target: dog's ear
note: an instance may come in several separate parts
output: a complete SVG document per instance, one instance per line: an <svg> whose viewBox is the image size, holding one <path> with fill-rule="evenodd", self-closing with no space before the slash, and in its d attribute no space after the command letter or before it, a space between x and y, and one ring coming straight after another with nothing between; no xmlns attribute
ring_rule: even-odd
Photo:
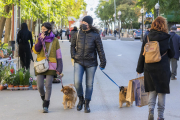
<svg viewBox="0 0 180 120"><path fill-rule="evenodd" d="M120 91L123 91L124 90L124 86L121 86L120 89Z"/></svg>
<svg viewBox="0 0 180 120"><path fill-rule="evenodd" d="M62 87L61 91L62 93L64 89Z"/></svg>
<svg viewBox="0 0 180 120"><path fill-rule="evenodd" d="M77 92L72 88L70 88L70 91L75 92Z"/></svg>

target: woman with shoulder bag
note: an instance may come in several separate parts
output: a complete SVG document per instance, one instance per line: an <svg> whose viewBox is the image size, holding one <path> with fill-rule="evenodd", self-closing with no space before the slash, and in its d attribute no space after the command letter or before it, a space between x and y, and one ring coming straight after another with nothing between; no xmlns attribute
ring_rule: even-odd
<svg viewBox="0 0 180 120"><path fill-rule="evenodd" d="M40 93L41 98L43 101L43 111L44 113L48 113L48 110L50 99L52 88L52 82L56 74L60 75L62 72L63 67L61 50L60 49L60 45L58 40L55 36L52 31L52 27L50 23L46 22L47 23L43 23L41 28L42 32L40 34L38 39L33 47L33 51L36 55L37 53L37 62L45 60L47 57L49 62L49 67L47 71L40 73L38 73L36 67L35 69L35 73L37 76L37 83L38 89ZM45 93L44 86L44 79L46 76L46 81L45 85L46 91ZM50 53L48 54L47 55L47 50ZM45 45L45 46L42 45L46 44ZM51 48L50 50L48 49Z"/></svg>
<svg viewBox="0 0 180 120"><path fill-rule="evenodd" d="M174 49L172 41L169 34L168 33L167 21L166 20L164 17L158 16L153 22L151 26L151 29L148 35L144 38L141 50L137 67L136 71L139 73L143 73L144 71L144 77L145 91L148 92L149 92L149 104L148 102L149 109L149 113L148 120L154 120L154 111L157 95L158 97L158 120L164 120L165 99L166 95L170 93L170 87L169 89L170 79L171 75L170 68L169 58L173 58L175 53L174 54ZM145 56L143 56L144 50L144 47L148 41L158 42L160 49L161 60L159 62L149 63L146 61L150 58L149 57L145 59ZM145 48L145 52L149 52L146 50L150 48L148 48L146 49ZM151 51L153 48L152 46L152 48L150 47Z"/></svg>
<svg viewBox="0 0 180 120"><path fill-rule="evenodd" d="M81 24L80 31L76 34L78 35L74 35L71 42L71 58L73 58L75 62L74 65L74 77L75 87L79 98L79 102L77 106L77 110L79 111L82 110L84 103L84 111L85 113L89 113L90 112L89 103L91 100L91 98L93 90L93 85L95 73L98 65L97 57L97 53L98 53L100 60L101 63L99 67L102 71L104 69L106 65L106 61L105 54L103 49L103 45L100 37L99 32L96 28L92 26L93 20L94 19L90 16L85 16L82 21L82 26ZM85 99L84 101L84 96L82 84L83 77L84 71L86 74L86 88Z"/></svg>

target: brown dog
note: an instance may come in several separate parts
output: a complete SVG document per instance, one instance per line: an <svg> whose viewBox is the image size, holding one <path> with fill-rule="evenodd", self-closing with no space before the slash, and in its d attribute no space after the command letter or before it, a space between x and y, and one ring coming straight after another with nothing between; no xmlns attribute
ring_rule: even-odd
<svg viewBox="0 0 180 120"><path fill-rule="evenodd" d="M61 89L61 93L62 91L64 93L63 98L63 103L62 103L64 107L64 109L67 109L67 107L71 109L74 107L77 100L77 94L73 84L69 84L71 85L65 86Z"/></svg>
<svg viewBox="0 0 180 120"><path fill-rule="evenodd" d="M132 102L130 105L130 102L128 101L126 101L127 87L125 87L121 86L119 94L119 107L122 108L123 103L126 103L126 106L129 107L131 106Z"/></svg>

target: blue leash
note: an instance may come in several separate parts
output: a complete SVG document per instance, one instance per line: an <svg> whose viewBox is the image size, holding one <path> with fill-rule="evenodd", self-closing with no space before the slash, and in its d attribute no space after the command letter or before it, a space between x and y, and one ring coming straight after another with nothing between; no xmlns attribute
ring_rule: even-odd
<svg viewBox="0 0 180 120"><path fill-rule="evenodd" d="M122 88L116 84L117 83L113 81L102 69L101 71L114 83L117 87L118 86L120 90Z"/></svg>

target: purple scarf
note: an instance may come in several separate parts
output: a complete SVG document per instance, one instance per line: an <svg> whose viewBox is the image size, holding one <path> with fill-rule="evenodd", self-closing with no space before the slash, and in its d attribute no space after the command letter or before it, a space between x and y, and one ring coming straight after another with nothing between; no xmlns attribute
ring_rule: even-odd
<svg viewBox="0 0 180 120"><path fill-rule="evenodd" d="M45 37L44 40L46 42L52 42L55 36L52 31L51 31L50 35ZM41 34L40 32L39 37Z"/></svg>

